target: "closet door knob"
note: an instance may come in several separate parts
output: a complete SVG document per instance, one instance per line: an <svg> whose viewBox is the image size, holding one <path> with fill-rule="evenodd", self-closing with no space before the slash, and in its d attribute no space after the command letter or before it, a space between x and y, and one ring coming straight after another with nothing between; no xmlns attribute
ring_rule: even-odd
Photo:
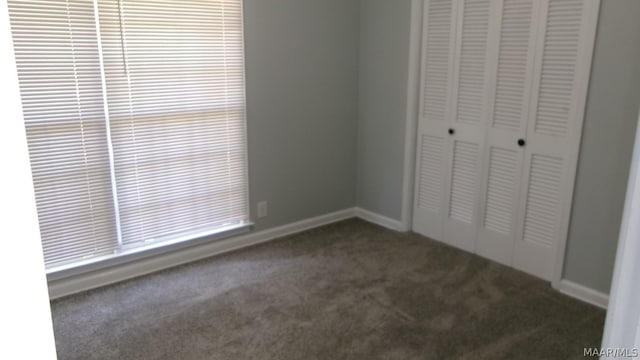
<svg viewBox="0 0 640 360"><path fill-rule="evenodd" d="M526 143L524 139L519 139L517 142L520 147L526 146L525 145Z"/></svg>
<svg viewBox="0 0 640 360"><path fill-rule="evenodd" d="M455 130L453 128L449 128L448 133L451 135L455 134Z"/></svg>

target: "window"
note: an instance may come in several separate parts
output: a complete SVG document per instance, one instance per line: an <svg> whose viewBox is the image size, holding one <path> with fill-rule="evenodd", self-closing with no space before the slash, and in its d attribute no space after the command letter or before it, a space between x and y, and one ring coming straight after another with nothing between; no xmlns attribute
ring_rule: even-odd
<svg viewBox="0 0 640 360"><path fill-rule="evenodd" d="M45 260L48 271L120 255L152 244L204 236L248 225L248 194L246 154L242 0L8 0Z"/></svg>

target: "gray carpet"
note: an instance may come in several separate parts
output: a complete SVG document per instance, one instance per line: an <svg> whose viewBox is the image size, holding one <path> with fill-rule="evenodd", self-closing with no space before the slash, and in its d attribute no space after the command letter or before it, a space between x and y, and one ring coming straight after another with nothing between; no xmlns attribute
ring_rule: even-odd
<svg viewBox="0 0 640 360"><path fill-rule="evenodd" d="M59 359L332 359L583 359L583 347L599 347L605 312L554 292L546 282L413 234L399 234L359 220L353 219L284 238L270 243L201 261L52 302L53 322Z"/></svg>

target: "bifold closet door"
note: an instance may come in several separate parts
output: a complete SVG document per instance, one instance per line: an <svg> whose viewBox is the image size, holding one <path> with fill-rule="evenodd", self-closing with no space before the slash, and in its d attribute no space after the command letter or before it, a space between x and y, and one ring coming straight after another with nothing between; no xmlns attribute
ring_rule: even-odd
<svg viewBox="0 0 640 360"><path fill-rule="evenodd" d="M432 0L425 3L425 23L423 41L422 93L418 156L419 161L418 180L418 195L414 218L414 229L420 233L468 251L474 251L478 218L479 180L481 176L481 158L484 148L487 96L486 98L489 29L493 12L491 0L470 0L444 1Z"/></svg>
<svg viewBox="0 0 640 360"><path fill-rule="evenodd" d="M494 0L459 0L457 6L457 22L453 89L450 124L454 134L450 134L449 151L453 156L449 160L449 173L446 177L444 193L446 197L442 241L471 252L475 251L477 232L479 221L478 204L480 197L480 182L484 169L481 161L485 148L485 134L488 97L487 88L489 83L490 51L491 26L495 19L496 12Z"/></svg>
<svg viewBox="0 0 640 360"><path fill-rule="evenodd" d="M526 140L528 109L530 99L536 46L537 26L536 20L540 11L539 0L492 0L496 7L496 13L499 18L494 24L491 35L491 68L487 74L492 80L487 88L489 95L489 120L487 124L487 145L482 161L483 174L479 212L480 218L476 250L477 254L507 265L512 265L515 237L519 215L518 208L524 156L524 147L519 144L519 140Z"/></svg>
<svg viewBox="0 0 640 360"><path fill-rule="evenodd" d="M418 135L414 231L549 280L562 257L566 238L585 106L599 4L597 0L427 0L424 7L420 112Z"/></svg>
<svg viewBox="0 0 640 360"><path fill-rule="evenodd" d="M539 0L541 8L539 22L540 34L537 40L537 50L534 68L534 80L526 139L522 188L520 195L513 267L551 281L556 267L557 253L563 250L567 233L584 112L585 107L598 12L599 1L569 0Z"/></svg>
<svg viewBox="0 0 640 360"><path fill-rule="evenodd" d="M446 178L443 174L450 174L449 163L451 158L449 132L450 125L451 95L453 88L453 65L455 49L456 23L457 9L455 0L431 0L424 3L422 49L420 105L418 127L416 186L413 225L415 231L433 239L442 240L442 229L448 201L444 195Z"/></svg>

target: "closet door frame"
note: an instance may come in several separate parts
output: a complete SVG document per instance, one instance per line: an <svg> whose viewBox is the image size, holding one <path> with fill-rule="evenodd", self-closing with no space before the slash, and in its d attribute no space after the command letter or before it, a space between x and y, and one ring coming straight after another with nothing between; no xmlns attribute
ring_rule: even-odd
<svg viewBox="0 0 640 360"><path fill-rule="evenodd" d="M414 228L414 212L416 197L419 185L417 175L419 157L418 148L418 135L419 113L421 106L421 71L423 50L422 45L425 25L423 15L425 4L430 0L411 0L410 46L407 95L407 111L405 141L405 151L402 216L400 229L409 231ZM573 192L575 185L575 178L582 135L582 130L591 70L600 5L600 0L585 1L586 11L591 20L587 21L585 28L587 43L582 53L590 55L579 58L578 65L579 82L576 93L583 99L580 104L576 104L574 116L582 120L574 124L577 138L568 155L569 161L565 170L569 174L566 178L572 191L564 192L562 202L567 205L562 209L562 219L559 240L555 245L555 264L551 282L553 287L557 289L561 287L570 217L572 208Z"/></svg>

